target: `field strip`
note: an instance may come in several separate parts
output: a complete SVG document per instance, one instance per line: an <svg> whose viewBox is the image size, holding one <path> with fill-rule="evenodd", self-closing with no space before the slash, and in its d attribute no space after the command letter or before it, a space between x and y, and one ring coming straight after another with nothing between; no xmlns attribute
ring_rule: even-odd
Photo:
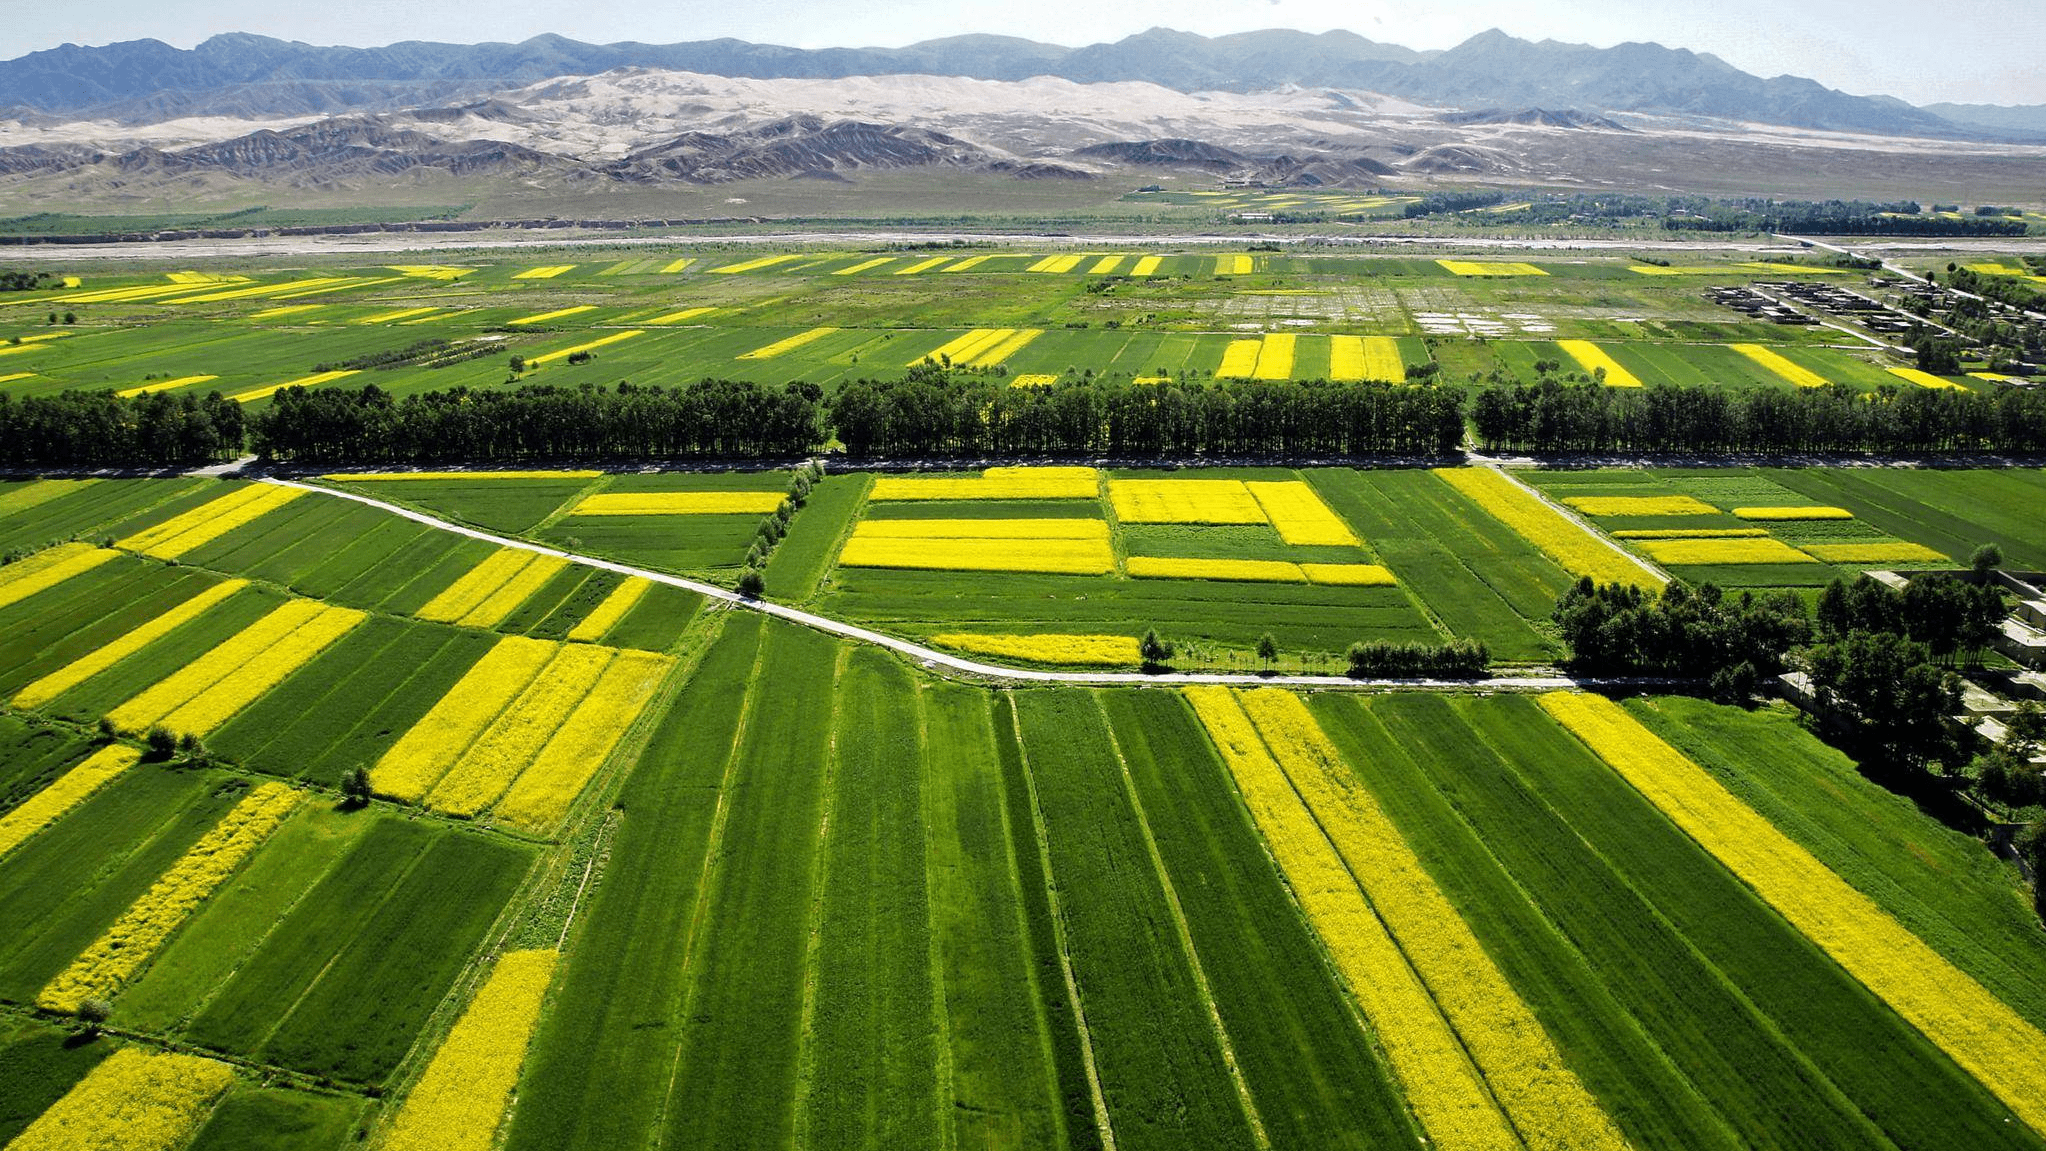
<svg viewBox="0 0 2046 1151"><path fill-rule="evenodd" d="M507 326L522 326L543 323L595 310L597 305L577 305L549 312L541 313L507 321Z"/></svg>
<svg viewBox="0 0 2046 1151"><path fill-rule="evenodd" d="M1617 703L1593 694L1552 693L1541 697L1540 706L1828 955L1983 1084L2031 1128L2046 1134L2046 1036L1977 982L1957 968L1683 754L1660 739Z"/></svg>
<svg viewBox="0 0 2046 1151"><path fill-rule="evenodd" d="M1511 476L1502 468L1473 467L1433 469L1433 473L1477 506L1520 534L1572 577L1590 575L1597 580L1625 582L1635 576L1635 569L1649 577L1658 587L1668 582L1666 575L1589 527L1572 512Z"/></svg>
<svg viewBox="0 0 2046 1151"><path fill-rule="evenodd" d="M12 1151L76 1151L87 1148L120 1148L124 1151L168 1151L188 1145L211 1115L216 1101L233 1087L237 1079L231 1064L188 1054L150 1052L139 1046L120 1049L94 1068L6 1146Z"/></svg>
<svg viewBox="0 0 2046 1151"><path fill-rule="evenodd" d="M118 398L129 398L212 381L218 379L218 375L194 375L156 381L116 392Z"/></svg>
<svg viewBox="0 0 2046 1151"><path fill-rule="evenodd" d="M739 355L736 360L759 360L775 358L795 349L833 334L841 329L823 325Z"/></svg>
<svg viewBox="0 0 2046 1151"><path fill-rule="evenodd" d="M1601 381L1607 387L1640 388L1645 385L1638 377L1614 360L1611 355L1596 343L1586 340L1559 340L1557 345L1581 366L1587 374L1596 376L1603 370Z"/></svg>
<svg viewBox="0 0 2046 1151"><path fill-rule="evenodd" d="M914 275L929 271L948 261L951 257L938 257L936 258L928 258L896 270L891 274L900 275ZM958 270L956 267L948 270Z"/></svg>
<svg viewBox="0 0 2046 1151"><path fill-rule="evenodd" d="M880 257L862 262L833 272L832 274L840 276L853 275L868 271L894 261L897 257Z"/></svg>
<svg viewBox="0 0 2046 1151"><path fill-rule="evenodd" d="M679 323L716 311L716 307L698 306L672 312L644 321L649 326L664 326Z"/></svg>
<svg viewBox="0 0 2046 1151"><path fill-rule="evenodd" d="M1823 376L1798 364L1770 348L1758 344L1736 343L1727 346L1732 350L1781 378L1800 387L1823 387L1830 382Z"/></svg>
<svg viewBox="0 0 2046 1151"><path fill-rule="evenodd" d="M719 585L575 553L467 527L363 494L274 477L263 477L259 482L356 502L434 529L509 548L558 558L574 564L692 591L710 600L892 650L915 659L923 667L1003 682L1065 683L1096 686L1271 685L1329 688L1405 686L1461 690L1558 690L1597 684L1642 685L1667 681L1580 679L1562 675L1497 677L1480 680L1362 680L1340 675L1262 675L1251 673L1162 673L1056 672L983 663L840 620L774 602L752 598Z"/></svg>
<svg viewBox="0 0 2046 1151"><path fill-rule="evenodd" d="M105 784L139 761L140 751L117 744L105 747L91 755L0 818L0 858L56 820Z"/></svg>
<svg viewBox="0 0 2046 1151"><path fill-rule="evenodd" d="M118 638L21 688L10 702L13 707L25 709L39 707L189 621L197 618L247 585L246 579L231 579L214 585L181 604L127 631Z"/></svg>
<svg viewBox="0 0 2046 1151"><path fill-rule="evenodd" d="M1208 977L1197 950L1179 896L1162 855L1113 724L1098 694L1093 702L1100 709L1111 752L1115 760L1126 795L1185 955L1197 990L1214 1031L1229 1075L1257 1144L1266 1151L1271 1150L1271 1141L1241 1068L1235 1047L1224 1023Z"/></svg>
<svg viewBox="0 0 2046 1151"><path fill-rule="evenodd" d="M1139 259L1133 267L1130 274L1139 277L1148 277L1156 274L1163 262L1163 258L1158 256L1146 256Z"/></svg>
<svg viewBox="0 0 2046 1151"><path fill-rule="evenodd" d="M81 543L59 545L0 568L0 608L10 606L110 560L118 553L111 549L96 548Z"/></svg>
<svg viewBox="0 0 2046 1151"><path fill-rule="evenodd" d="M229 398L239 403L248 403L267 398L284 389L295 387L312 387L357 374L360 369L343 369L310 375L297 379L234 394Z"/></svg>
<svg viewBox="0 0 2046 1151"><path fill-rule="evenodd" d="M505 952L437 1051L392 1120L381 1146L388 1151L489 1151L511 1100L558 956L552 949Z"/></svg>
<svg viewBox="0 0 2046 1151"><path fill-rule="evenodd" d="M535 356L526 361L529 367L552 362L619 343L646 334L643 330L635 329L611 334L585 343Z"/></svg>

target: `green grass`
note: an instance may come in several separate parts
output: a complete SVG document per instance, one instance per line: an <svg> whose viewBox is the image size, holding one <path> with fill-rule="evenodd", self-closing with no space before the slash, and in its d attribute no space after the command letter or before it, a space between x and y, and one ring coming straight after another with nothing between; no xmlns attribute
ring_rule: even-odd
<svg viewBox="0 0 2046 1151"><path fill-rule="evenodd" d="M656 583L605 636L603 642L617 647L664 652L672 649L704 606L704 598L697 593L670 585Z"/></svg>
<svg viewBox="0 0 2046 1151"><path fill-rule="evenodd" d="M792 1139L803 1098L800 1081L804 1004L810 991L809 947L817 898L821 819L827 782L821 769L834 723L831 689L839 646L819 633L772 623L766 631L758 694L752 704L731 780L731 799L713 885L706 905L680 1032L679 1060L663 1124L662 1146L738 1148L784 1146Z"/></svg>
<svg viewBox="0 0 2046 1151"><path fill-rule="evenodd" d="M1144 839L1136 813L1114 768L1110 730L1091 692L1047 690L1018 693L1015 698L1024 758L1042 818L1051 878L1108 1116L1118 1148L1253 1147L1251 1131Z"/></svg>
<svg viewBox="0 0 2046 1151"><path fill-rule="evenodd" d="M1373 1148L1413 1144L1418 1137L1398 1089L1289 895L1198 722L1174 692L1120 691L1100 696L1145 819L1170 879L1259 1115L1274 1146Z"/></svg>
<svg viewBox="0 0 2046 1151"><path fill-rule="evenodd" d="M723 515L567 516L537 534L540 540L568 551L597 555L631 565L674 574L713 574L729 576L741 565L764 516L755 514Z"/></svg>
<svg viewBox="0 0 2046 1151"><path fill-rule="evenodd" d="M92 749L92 744L75 730L48 724L30 722L24 717L0 714L0 814L10 811L85 757Z"/></svg>
<svg viewBox="0 0 2046 1151"><path fill-rule="evenodd" d="M136 560L116 559L0 611L0 693L8 694L91 653L184 602L218 581L213 575Z"/></svg>
<svg viewBox="0 0 2046 1151"><path fill-rule="evenodd" d="M112 666L56 697L44 707L45 712L78 721L90 722L195 661L281 605L284 597L257 586L239 591Z"/></svg>
<svg viewBox="0 0 2046 1151"><path fill-rule="evenodd" d="M811 598L836 556L842 541L870 488L872 477L861 472L847 475L830 475L814 486L806 502L791 521L788 532L776 547L765 570L765 594L776 599L799 602Z"/></svg>
<svg viewBox="0 0 2046 1151"><path fill-rule="evenodd" d="M454 520L496 532L516 534L527 531L594 483L589 479L548 479L412 480L380 482L349 482L338 484L344 490L423 509Z"/></svg>
<svg viewBox="0 0 2046 1151"><path fill-rule="evenodd" d="M684 1007L693 935L720 794L759 657L763 617L745 613L734 615L654 734L619 796L620 824L601 880L591 892L566 954L556 1008L544 1018L533 1044L508 1147L516 1149L612 1148L649 1142L662 1118L686 1019Z"/></svg>
<svg viewBox="0 0 2046 1151"><path fill-rule="evenodd" d="M355 1097L251 1086L240 1082L214 1110L211 1117L188 1146L189 1151L329 1151L344 1144L366 1105Z"/></svg>
<svg viewBox="0 0 2046 1151"><path fill-rule="evenodd" d="M0 551L39 548L74 537L94 540L131 520L165 504L185 507L191 494L212 487L201 480L183 479L175 480L103 480L28 509L0 517Z"/></svg>
<svg viewBox="0 0 2046 1151"><path fill-rule="evenodd" d="M1763 475L1820 503L1839 505L1891 535L1935 548L1963 564L1978 545L1995 542L2004 552L2006 565L2016 570L2046 570L2046 472L2029 468L1952 470L1842 469L1768 470Z"/></svg>
<svg viewBox="0 0 2046 1151"><path fill-rule="evenodd" d="M932 1148L943 1145L934 1016L937 992L933 979L923 800L920 694L909 673L888 652L865 647L853 652L838 683L838 732L830 775L830 814L822 866L821 917L816 928L809 1024L804 1060L808 1081L801 1127L811 1144L839 1148Z"/></svg>
<svg viewBox="0 0 2046 1151"><path fill-rule="evenodd" d="M16 1018L0 1024L0 1141L10 1141L118 1047L114 1039L102 1039L92 1042L76 1042L71 1032L39 1020Z"/></svg>

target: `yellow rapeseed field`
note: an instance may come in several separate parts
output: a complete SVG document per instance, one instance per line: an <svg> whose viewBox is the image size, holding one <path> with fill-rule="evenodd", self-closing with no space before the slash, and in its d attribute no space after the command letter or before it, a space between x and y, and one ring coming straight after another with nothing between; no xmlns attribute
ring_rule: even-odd
<svg viewBox="0 0 2046 1151"><path fill-rule="evenodd" d="M1106 275L1114 273L1128 256L1104 256L1088 269L1088 275Z"/></svg>
<svg viewBox="0 0 2046 1151"><path fill-rule="evenodd" d="M1015 333L1016 329L1010 328L989 329L982 328L971 330L924 355L909 362L909 366L930 362L942 362L954 364L965 364L989 349L1002 342Z"/></svg>
<svg viewBox="0 0 2046 1151"><path fill-rule="evenodd" d="M309 388L357 374L361 369L342 369L314 374L233 394L229 398L238 403L249 403L268 398L278 392L293 387Z"/></svg>
<svg viewBox="0 0 2046 1151"><path fill-rule="evenodd" d="M569 641L598 642L635 606L653 586L652 581L633 575L622 582L567 634Z"/></svg>
<svg viewBox="0 0 2046 1151"><path fill-rule="evenodd" d="M478 736L551 659L557 644L515 636L502 638L432 708L389 749L371 770L371 784L376 793L406 802L418 802Z"/></svg>
<svg viewBox="0 0 2046 1151"><path fill-rule="evenodd" d="M1060 378L1057 374L1030 373L1015 376L1011 378L1010 384L1011 388L1024 388L1049 387L1058 383ZM1135 382L1141 383L1146 381L1139 380Z"/></svg>
<svg viewBox="0 0 2046 1151"><path fill-rule="evenodd" d="M1586 340L1559 340L1558 346L1581 366L1586 373L1595 376L1603 369L1603 385L1611 387L1638 388L1644 386L1642 381L1597 344Z"/></svg>
<svg viewBox="0 0 2046 1151"><path fill-rule="evenodd" d="M1362 381L1403 382L1405 378L1405 365L1396 339L1388 337L1333 336L1331 340L1330 379L1343 382Z"/></svg>
<svg viewBox="0 0 2046 1151"><path fill-rule="evenodd" d="M152 1053L140 1046L122 1048L100 1063L7 1145L9 1151L175 1151L188 1145L210 1115L214 1103L232 1086L235 1077L231 1065L215 1060L172 1052Z"/></svg>
<svg viewBox="0 0 2046 1151"><path fill-rule="evenodd" d="M1125 559L1125 572L1135 578L1196 579L1238 582L1307 582L1307 577L1300 564L1282 561L1242 559L1209 559L1130 556Z"/></svg>
<svg viewBox="0 0 2046 1151"><path fill-rule="evenodd" d="M1113 479L1109 483L1110 499L1120 522L1136 524L1267 524L1266 512L1241 480L1135 480Z"/></svg>
<svg viewBox="0 0 2046 1151"><path fill-rule="evenodd" d="M281 782L259 784L174 863L104 934L38 994L37 1005L47 1010L73 1014L86 998L110 998L148 963L165 941L299 805L303 794Z"/></svg>
<svg viewBox="0 0 2046 1151"><path fill-rule="evenodd" d="M1898 378L1925 388L1936 389L1966 390L1965 386L1939 376L1915 368L1905 367L1893 367L1888 369L1889 373Z"/></svg>
<svg viewBox="0 0 2046 1151"><path fill-rule="evenodd" d="M669 313L644 321L649 326L665 326L679 323L717 311L716 307L698 306Z"/></svg>
<svg viewBox="0 0 2046 1151"><path fill-rule="evenodd" d="M1081 255L1046 256L1030 266L1027 270L1031 272L1044 273L1065 273L1075 270L1085 257Z"/></svg>
<svg viewBox="0 0 2046 1151"><path fill-rule="evenodd" d="M964 258L943 269L947 272L957 272L973 270L994 257L990 255L981 255ZM942 263L943 259L936 262Z"/></svg>
<svg viewBox="0 0 2046 1151"><path fill-rule="evenodd" d="M635 338L645 334L644 330L633 329L613 333L591 341L537 355L527 359L528 366L536 366L558 361L583 352L589 352Z"/></svg>
<svg viewBox="0 0 2046 1151"><path fill-rule="evenodd" d="M143 732L251 662L265 655L272 647L328 610L320 601L293 599L284 603L175 672L113 709L106 718L120 731Z"/></svg>
<svg viewBox="0 0 2046 1151"><path fill-rule="evenodd" d="M97 567L117 557L118 552L81 543L68 543L52 547L10 564L0 565L0 608L4 608L57 585L74 576Z"/></svg>
<svg viewBox="0 0 2046 1151"><path fill-rule="evenodd" d="M459 279L473 269L461 267L433 265L395 265L387 267L405 277L450 282Z"/></svg>
<svg viewBox="0 0 2046 1151"><path fill-rule="evenodd" d="M1802 545L1804 551L1822 562L1844 564L1935 563L1950 561L1950 556L1920 544L1904 541L1867 541L1863 542L1817 543Z"/></svg>
<svg viewBox="0 0 2046 1151"><path fill-rule="evenodd" d="M972 360L972 366L989 367L1000 365L1042 335L1043 329L1015 329L1008 337L993 345Z"/></svg>
<svg viewBox="0 0 2046 1151"><path fill-rule="evenodd" d="M1697 566L1814 563L1811 556L1779 540L1765 538L1687 538L1637 541L1636 546L1658 563L1670 566Z"/></svg>
<svg viewBox="0 0 2046 1151"><path fill-rule="evenodd" d="M480 628L494 627L508 617L567 566L568 560L558 556L529 553L529 561L495 589L491 591L455 621L460 626Z"/></svg>
<svg viewBox="0 0 2046 1151"><path fill-rule="evenodd" d="M829 336L839 331L838 327L820 326L739 355L738 360L762 360L776 358L796 349Z"/></svg>
<svg viewBox="0 0 2046 1151"><path fill-rule="evenodd" d="M1763 522L1780 521L1849 520L1854 518L1853 513L1847 509L1831 506L1756 506L1734 508L1732 514L1743 520Z"/></svg>
<svg viewBox="0 0 2046 1151"><path fill-rule="evenodd" d="M30 482L0 495L0 516L16 514L61 497L75 493L100 482L95 479L46 479Z"/></svg>
<svg viewBox="0 0 2046 1151"><path fill-rule="evenodd" d="M157 722L175 734L208 735L311 660L367 618L367 613L330 604L309 620Z"/></svg>
<svg viewBox="0 0 2046 1151"><path fill-rule="evenodd" d="M526 280L553 279L575 269L576 264L545 266L528 269L514 274L513 279Z"/></svg>
<svg viewBox="0 0 2046 1151"><path fill-rule="evenodd" d="M117 542L116 547L161 559L178 558L302 496L303 490L260 483L247 483L225 494Z"/></svg>
<svg viewBox="0 0 2046 1151"><path fill-rule="evenodd" d="M501 821L537 834L551 834L670 672L676 662L667 656L626 650L608 665L602 677L551 737L497 806L496 817Z"/></svg>
<svg viewBox="0 0 2046 1151"><path fill-rule="evenodd" d="M1458 276L1475 277L1546 276L1546 271L1534 265L1523 262L1492 262L1440 259L1435 261L1446 270Z"/></svg>
<svg viewBox="0 0 2046 1151"><path fill-rule="evenodd" d="M1215 274L1220 275L1248 275L1253 273L1254 269L1253 257L1245 254L1217 256Z"/></svg>
<svg viewBox="0 0 2046 1151"><path fill-rule="evenodd" d="M780 491L679 491L675 492L602 492L583 498L568 513L575 516L633 516L741 514L760 515L773 513L787 497Z"/></svg>
<svg viewBox="0 0 2046 1151"><path fill-rule="evenodd" d="M1113 571L1114 558L1105 521L1048 519L1040 520L866 520L857 525L838 559L844 566L926 570L995 571L1073 574L1107 574Z"/></svg>
<svg viewBox="0 0 2046 1151"><path fill-rule="evenodd" d="M101 787L139 761L140 752L124 745L115 744L101 748L0 818L0 858L56 820Z"/></svg>
<svg viewBox="0 0 2046 1151"><path fill-rule="evenodd" d="M1564 1060L1538 1020L1503 975L1373 797L1361 785L1298 697L1272 687L1238 694L1244 710L1426 986L1531 1151L1622 1151L1624 1137Z"/></svg>
<svg viewBox="0 0 2046 1151"><path fill-rule="evenodd" d="M361 319L355 322L362 325L393 323L414 318L436 312L441 309L437 306L421 306L382 313ZM319 307L323 305L310 305L306 307Z"/></svg>
<svg viewBox="0 0 2046 1151"><path fill-rule="evenodd" d="M387 1151L487 1151L496 1145L496 1135L508 1106L558 958L553 949L506 952L435 1054L392 1121L382 1147Z"/></svg>
<svg viewBox="0 0 2046 1151"><path fill-rule="evenodd" d="M1618 581L1654 589L1664 581L1636 565L1509 479L1489 467L1435 469L1433 473L1521 535L1573 577L1589 576L1601 583Z"/></svg>
<svg viewBox="0 0 2046 1151"><path fill-rule="evenodd" d="M1135 666L1141 662L1138 639L1126 636L1091 634L1040 634L1024 635L968 633L945 633L930 637L932 643L960 652L1029 662L1060 665L1113 666Z"/></svg>
<svg viewBox="0 0 2046 1151"><path fill-rule="evenodd" d="M841 276L854 275L872 270L895 261L896 257L880 257L863 261L845 268L836 270L831 274Z"/></svg>
<svg viewBox="0 0 2046 1151"><path fill-rule="evenodd" d="M514 319L507 322L509 326L523 326L540 324L596 310L597 305L576 305L552 311Z"/></svg>
<svg viewBox="0 0 2046 1151"><path fill-rule="evenodd" d="M934 269L941 265L946 263L949 257L934 257L918 261L905 267L895 270L893 274L898 275L917 275ZM955 267L944 270L951 271L960 270Z"/></svg>
<svg viewBox="0 0 2046 1151"><path fill-rule="evenodd" d="M558 558L519 548L501 548L488 556L415 612L418 618L435 622L455 623L465 620L538 563L548 578L566 562ZM526 588L527 594L539 585L534 584ZM521 594L511 607L524 600ZM500 600L492 606L502 606Z"/></svg>
<svg viewBox="0 0 2046 1151"><path fill-rule="evenodd" d="M202 374L158 380L121 390L116 393L119 398L128 398L210 382L219 378L217 375L206 375Z"/></svg>
<svg viewBox="0 0 2046 1151"><path fill-rule="evenodd" d="M1714 529L1692 528L1674 528L1670 529L1633 529L1617 530L1609 533L1614 539L1629 540L1705 539L1761 538L1769 535L1768 529L1758 528L1734 528Z"/></svg>
<svg viewBox="0 0 2046 1151"><path fill-rule="evenodd" d="M1822 387L1830 382L1823 376L1762 345L1739 343L1728 345L1731 349L1768 370L1783 379L1800 387Z"/></svg>
<svg viewBox="0 0 2046 1151"><path fill-rule="evenodd" d="M1300 481L1252 481L1244 484L1286 544L1300 546L1360 546L1360 541L1346 523L1336 515L1307 483Z"/></svg>
<svg viewBox="0 0 2046 1151"><path fill-rule="evenodd" d="M1365 564L1301 563L1299 567L1309 582L1320 585L1339 586L1397 586L1397 580L1389 569L1380 565Z"/></svg>
<svg viewBox="0 0 2046 1151"><path fill-rule="evenodd" d="M1252 374L1254 379L1275 381L1292 379L1297 341L1297 336L1285 333L1278 333L1263 337Z"/></svg>
<svg viewBox="0 0 2046 1151"><path fill-rule="evenodd" d="M1574 496L1566 498L1561 502L1583 514L1597 518L1708 515L1719 515L1719 510L1713 506L1686 495L1644 497L1612 496Z"/></svg>
<svg viewBox="0 0 2046 1151"><path fill-rule="evenodd" d="M1599 696L1559 692L1542 696L1540 705L1791 923L1976 1078L2037 1132L2046 1133L2046 1035L1926 944L1680 752L1663 741L1618 704Z"/></svg>
<svg viewBox="0 0 2046 1151"><path fill-rule="evenodd" d="M1233 694L1223 687L1190 687L1183 690L1222 755L1255 822L1305 914L1358 1003L1430 1142L1449 1151L1519 1151L1523 1148L1430 994L1363 894L1349 869L1267 748Z"/></svg>
<svg viewBox="0 0 2046 1151"><path fill-rule="evenodd" d="M1100 495L1098 471L1090 467L996 467L987 469L978 477L950 477L884 476L876 479L869 496L872 501L1094 499Z"/></svg>
<svg viewBox="0 0 2046 1151"><path fill-rule="evenodd" d="M1147 277L1157 274L1164 258L1157 256L1146 256L1139 259L1133 267L1130 274L1135 277Z"/></svg>
<svg viewBox="0 0 2046 1151"><path fill-rule="evenodd" d="M423 801L427 807L460 816L473 816L497 800L533 760L562 723L592 689L615 654L613 649L584 644L562 645L548 663L436 783Z"/></svg>
<svg viewBox="0 0 2046 1151"><path fill-rule="evenodd" d="M1216 377L1234 379L1250 379L1254 374L1263 342L1261 338L1233 340L1228 344L1220 364L1216 370Z"/></svg>

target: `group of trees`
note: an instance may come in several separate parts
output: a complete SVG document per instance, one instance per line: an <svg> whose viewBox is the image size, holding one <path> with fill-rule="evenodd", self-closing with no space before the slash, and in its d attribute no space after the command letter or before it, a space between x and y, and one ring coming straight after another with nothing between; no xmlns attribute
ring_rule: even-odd
<svg viewBox="0 0 2046 1151"><path fill-rule="evenodd" d="M1347 651L1348 675L1362 679L1406 678L1471 679L1485 676L1489 663L1489 653L1485 643L1470 639L1459 639L1441 644L1371 640L1353 644Z"/></svg>
<svg viewBox="0 0 2046 1151"><path fill-rule="evenodd" d="M0 467L75 468L197 466L232 458L242 452L245 428L242 406L215 393L204 396L157 393L122 399L111 392L69 391L52 396L14 398L0 391Z"/></svg>
<svg viewBox="0 0 2046 1151"><path fill-rule="evenodd" d="M1598 586L1587 576L1560 597L1553 614L1569 651L1572 670L1589 675L1693 678L1706 680L1718 698L1744 699L1762 675L1780 673L1791 650L1810 641L1812 628L1805 602L1793 591L1778 591L1759 596L1750 590L1731 596L1710 582L1694 588L1674 580L1654 595L1633 584L1611 583Z"/></svg>
<svg viewBox="0 0 2046 1151"><path fill-rule="evenodd" d="M791 476L784 500L761 522L749 547L744 566L737 583L738 590L747 596L758 596L764 591L766 566L774 550L786 535L795 514L805 503L815 483L823 479L824 467L820 461L811 460L796 468Z"/></svg>
<svg viewBox="0 0 2046 1151"><path fill-rule="evenodd" d="M252 423L253 446L265 458L310 463L558 460L585 459L778 458L814 451L823 438L821 388L795 383L777 389L745 381L706 380L680 388L586 385L571 389L530 385L508 391L455 389L396 398L373 385L357 389L284 389Z"/></svg>
<svg viewBox="0 0 2046 1151"><path fill-rule="evenodd" d="M1622 452L1722 454L1735 453L2029 453L2046 451L2046 391L2006 388L1987 391L1903 387L1864 393L1836 385L1816 388L1732 390L1713 385L1656 385L1635 389L1613 389L1593 382L1495 383L1478 391L1471 404L1471 423L1485 448L1542 453Z"/></svg>
<svg viewBox="0 0 2046 1151"><path fill-rule="evenodd" d="M1727 232L1803 233L1840 235L2022 236L2028 228L2022 218L1925 215L1917 202L1813 201L1780 201L1764 199L1739 199L1687 204L1681 212L1673 211L1664 224L1672 230Z"/></svg>
<svg viewBox="0 0 2046 1151"><path fill-rule="evenodd" d="M861 380L848 384L828 402L829 421L851 456L1047 455L1167 458L1289 455L1297 457L1442 456L1456 451L1465 433L1461 394L1455 390L1317 381L1137 383L1124 376L1069 380L1045 387L1017 388L1004 381L923 366L896 380Z"/></svg>

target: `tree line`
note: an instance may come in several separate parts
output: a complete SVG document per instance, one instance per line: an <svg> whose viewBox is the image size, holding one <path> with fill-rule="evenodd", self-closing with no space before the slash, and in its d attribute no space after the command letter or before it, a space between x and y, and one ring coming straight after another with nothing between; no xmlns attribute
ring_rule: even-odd
<svg viewBox="0 0 2046 1151"><path fill-rule="evenodd" d="M1479 390L1470 405L1471 427L1486 449L1550 454L1623 452L1719 454L1760 453L2032 453L2046 451L2046 391L2003 388L1986 391L1900 387L1862 393L1845 387L1729 389L1707 384L1614 389L1596 383L1547 380L1536 384L1496 383Z"/></svg>
<svg viewBox="0 0 2046 1151"><path fill-rule="evenodd" d="M215 393L204 396L157 393L121 399L112 392L69 391L51 396L15 398L0 391L0 466L22 468L78 468L198 466L234 457L244 449L245 425L241 406Z"/></svg>

